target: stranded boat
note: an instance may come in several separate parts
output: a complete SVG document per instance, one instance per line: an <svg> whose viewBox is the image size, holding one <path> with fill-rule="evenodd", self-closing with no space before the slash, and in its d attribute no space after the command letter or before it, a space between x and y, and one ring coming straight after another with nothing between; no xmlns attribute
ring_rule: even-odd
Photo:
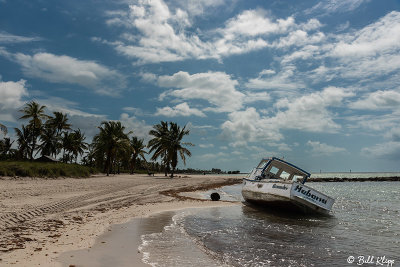
<svg viewBox="0 0 400 267"><path fill-rule="evenodd" d="M242 192L243 198L248 202L263 205L269 207L288 208L297 210L306 213L315 213L328 214L330 211L335 200L332 198L304 184L311 174L279 158L274 157L262 159L256 168L254 168L247 178L244 178Z"/></svg>

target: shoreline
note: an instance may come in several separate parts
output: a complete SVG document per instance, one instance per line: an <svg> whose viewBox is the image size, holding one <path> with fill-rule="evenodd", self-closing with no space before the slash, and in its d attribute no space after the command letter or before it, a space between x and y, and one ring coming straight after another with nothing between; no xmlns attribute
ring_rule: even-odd
<svg viewBox="0 0 400 267"><path fill-rule="evenodd" d="M133 217L126 222L110 225L103 233L96 237L94 244L90 247L77 250L71 250L61 253L57 260L57 266L67 267L72 266L76 266L95 267L104 264L104 258L107 257L107 266L112 266L131 267L129 266L141 267L152 266L142 261L143 257L143 252L139 251L142 244L141 235L148 234L161 233L165 226L169 225L172 221L172 217L181 211L217 207L224 207L238 205L238 203L216 202L204 204L204 202L196 203L186 202L183 206L163 209L138 217Z"/></svg>
<svg viewBox="0 0 400 267"><path fill-rule="evenodd" d="M0 187L5 188L0 194L0 265L11 266L63 266L57 259L64 252L94 247L97 238L108 230L110 226L125 223L135 218L144 218L156 213L196 207L206 207L232 205L228 202L193 199L189 197L178 196L178 193L187 190L208 190L211 186L216 187L242 182L235 177L201 176L203 175L180 176L170 179L160 175L149 177L145 175L117 175L106 177L97 177L82 179L67 178L59 180L27 179L0 179Z"/></svg>

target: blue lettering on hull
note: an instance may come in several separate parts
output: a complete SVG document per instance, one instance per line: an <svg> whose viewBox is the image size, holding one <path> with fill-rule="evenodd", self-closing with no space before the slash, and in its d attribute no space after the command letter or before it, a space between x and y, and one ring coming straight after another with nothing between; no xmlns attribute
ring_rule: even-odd
<svg viewBox="0 0 400 267"><path fill-rule="evenodd" d="M310 189L308 190L304 190L303 187L304 186L296 185L296 188L294 190L304 195L309 198L314 199L312 200L318 201L324 204L327 204L327 199L319 197L319 196L312 194Z"/></svg>

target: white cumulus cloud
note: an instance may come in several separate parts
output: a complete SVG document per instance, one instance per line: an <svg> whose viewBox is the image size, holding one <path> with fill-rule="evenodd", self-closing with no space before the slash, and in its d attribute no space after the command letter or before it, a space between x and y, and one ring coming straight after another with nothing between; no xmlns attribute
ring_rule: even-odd
<svg viewBox="0 0 400 267"><path fill-rule="evenodd" d="M234 142L230 145L237 146L245 146L248 142L267 141L278 141L283 139L283 135L279 131L279 126L273 124L269 117L263 117L257 112L255 108L251 107L243 111L237 111L233 112L228 115L228 120L224 122L221 126L222 131L222 136L228 140Z"/></svg>
<svg viewBox="0 0 400 267"><path fill-rule="evenodd" d="M204 100L210 103L213 107L208 107L204 109L205 111L224 112L229 112L239 110L242 106L245 95L234 88L239 84L236 80L232 79L228 74L221 72L212 72L191 74L181 71L170 76L166 75L158 77L158 85L162 87L171 88L178 88L178 89L165 92L161 96L162 99L168 96L172 96L176 98L185 100L196 99Z"/></svg>
<svg viewBox="0 0 400 267"><path fill-rule="evenodd" d="M195 108L190 108L188 104L185 102L180 104L179 104L174 107L169 107L157 108L157 112L154 114L157 116L175 117L180 116L188 117L189 116L194 116L205 117L206 115L201 111Z"/></svg>
<svg viewBox="0 0 400 267"><path fill-rule="evenodd" d="M16 82L10 81L5 82L0 80L0 120L3 121L15 122L17 118L17 111L24 103L23 98L29 96L28 91L26 88L26 80L21 80Z"/></svg>
<svg viewBox="0 0 400 267"><path fill-rule="evenodd" d="M22 99L24 96L28 96L28 92L25 86L26 81L24 80L19 80L21 81L15 82L10 81L6 82L0 81L0 110L5 109L13 108L17 108L21 106L23 103Z"/></svg>
<svg viewBox="0 0 400 267"><path fill-rule="evenodd" d="M248 79L250 80L246 84L247 88L260 90L260 89L264 90L268 90L285 91L284 94L287 94L287 91L297 90L305 87L305 83L297 78L298 71L294 65L287 65L282 68L280 72L276 73L275 71L271 70L262 70L259 74L257 78Z"/></svg>
<svg viewBox="0 0 400 267"><path fill-rule="evenodd" d="M349 56L353 57L358 56L360 57L365 56L376 56L376 55L393 51L397 51L400 47L400 12L393 11L376 22L369 25L354 34L349 34L345 36L345 40L339 42L335 47L332 53L336 56L345 57Z"/></svg>
<svg viewBox="0 0 400 267"><path fill-rule="evenodd" d="M185 4L181 1L177 3L167 3L162 0L151 1L147 0L140 0L121 11L107 11L108 18L106 22L110 27L123 27L127 31L121 34L119 39L111 42L97 38L92 39L111 45L120 53L126 56L137 60L136 64L180 61L188 59L207 59L211 58L219 60L227 56L246 53L268 47L276 46L283 48L295 44L300 45L319 42L325 37L321 32L308 34L322 26L316 18L297 25L293 16L275 19L269 12L260 8L244 11L229 19L222 26L209 29L203 29L195 24L194 17L204 13L203 10L224 4L218 0L213 3L209 1L201 1L196 4L202 7L198 13L193 11L193 2L191 1ZM284 36L278 44L271 44L267 39L272 35ZM136 31L133 35L132 29Z"/></svg>
<svg viewBox="0 0 400 267"><path fill-rule="evenodd" d="M347 91L342 88L332 87L327 87L323 91L313 93L292 99L286 98L282 98L275 104L276 112L270 116L262 116L255 108L251 107L243 111L239 111L231 112L228 116L228 120L221 125L222 132L222 136L228 140L232 141L234 146L245 146L250 142L254 142L269 141L269 142L282 140L284 137L280 130L285 129L293 129L301 131L310 132L333 133L338 131L342 126L334 121L334 115L329 110L330 107L337 107L341 106L344 99L353 95L353 93Z"/></svg>
<svg viewBox="0 0 400 267"><path fill-rule="evenodd" d="M301 130L311 132L335 132L342 127L333 120L333 114L327 109L330 107L340 106L344 98L353 96L353 93L344 91L344 89L335 87L327 87L322 91L313 93L291 100L284 98L279 100L276 104L276 106L279 110L274 118L272 118L276 124L283 128Z"/></svg>
<svg viewBox="0 0 400 267"><path fill-rule="evenodd" d="M60 56L49 53L37 53L31 56L21 53L13 54L1 49L0 54L17 63L20 65L24 74L30 77L43 79L53 83L62 83L75 84L89 88L100 94L109 95L117 95L126 85L124 76L114 70L113 70L94 61L84 60L80 60L69 56L63 55Z"/></svg>
<svg viewBox="0 0 400 267"><path fill-rule="evenodd" d="M350 107L356 109L373 110L396 109L400 109L400 92L388 90L386 91L379 90L368 94L365 98L359 100L351 104Z"/></svg>

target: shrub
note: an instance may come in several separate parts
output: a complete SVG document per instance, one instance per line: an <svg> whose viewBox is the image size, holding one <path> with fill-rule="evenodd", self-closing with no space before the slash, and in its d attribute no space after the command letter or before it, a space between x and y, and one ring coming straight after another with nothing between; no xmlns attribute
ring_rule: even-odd
<svg viewBox="0 0 400 267"><path fill-rule="evenodd" d="M99 172L93 167L88 167L76 164L56 163L29 162L25 161L0 161L0 176L6 176L37 177L49 178L64 177L88 177L92 174Z"/></svg>

